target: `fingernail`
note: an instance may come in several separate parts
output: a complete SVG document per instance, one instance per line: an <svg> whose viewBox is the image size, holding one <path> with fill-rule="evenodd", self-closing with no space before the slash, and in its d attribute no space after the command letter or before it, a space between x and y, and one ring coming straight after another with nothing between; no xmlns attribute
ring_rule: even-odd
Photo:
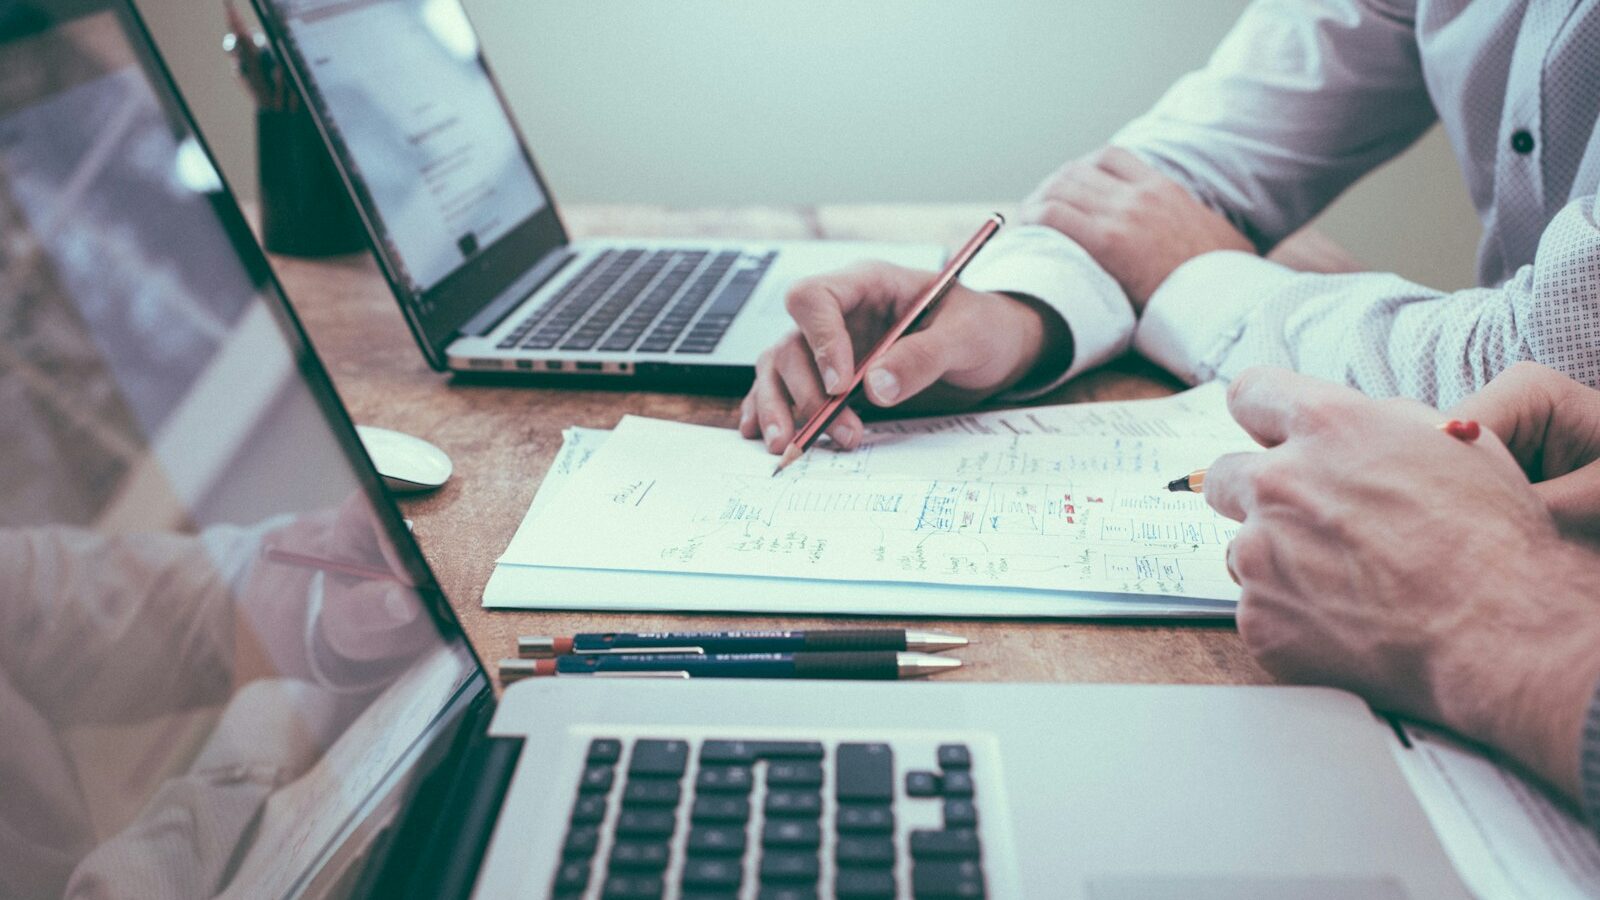
<svg viewBox="0 0 1600 900"><path fill-rule="evenodd" d="M884 369L875 369L868 375L867 379L876 399L884 403L890 403L894 402L900 391L898 381L892 373Z"/></svg>
<svg viewBox="0 0 1600 900"><path fill-rule="evenodd" d="M829 394L836 394L840 387L840 377L836 369L829 367L822 372L823 383L826 390Z"/></svg>
<svg viewBox="0 0 1600 900"><path fill-rule="evenodd" d="M839 427L838 439L841 444L852 445L859 439L860 433L856 425L851 424Z"/></svg>
<svg viewBox="0 0 1600 900"><path fill-rule="evenodd" d="M766 428L764 432L766 439L769 444L776 442L781 432L780 427L776 424L769 424Z"/></svg>
<svg viewBox="0 0 1600 900"><path fill-rule="evenodd" d="M739 428L742 430L749 425L752 419L752 414L747 411L741 411L739 419Z"/></svg>

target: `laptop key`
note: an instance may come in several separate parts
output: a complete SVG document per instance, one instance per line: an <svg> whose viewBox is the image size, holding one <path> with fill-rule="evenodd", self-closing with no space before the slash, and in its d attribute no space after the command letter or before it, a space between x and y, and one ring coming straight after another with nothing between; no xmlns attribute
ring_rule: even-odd
<svg viewBox="0 0 1600 900"><path fill-rule="evenodd" d="M816 741L761 741L707 740L701 745L700 758L702 763L751 763L757 759L776 760L822 760L826 751L821 743Z"/></svg>
<svg viewBox="0 0 1600 900"><path fill-rule="evenodd" d="M835 848L836 860L840 866L892 866L895 860L895 850L892 840L886 837L840 836Z"/></svg>
<svg viewBox="0 0 1600 900"><path fill-rule="evenodd" d="M911 771L906 773L905 782L905 790L907 795L913 797L932 797L941 794L941 780L938 774L926 771Z"/></svg>
<svg viewBox="0 0 1600 900"><path fill-rule="evenodd" d="M837 873L835 881L835 896L841 900L891 900L897 892L892 868L849 868L841 867Z"/></svg>
<svg viewBox="0 0 1600 900"><path fill-rule="evenodd" d="M604 820L607 808L606 796L597 794L580 795L574 806L571 817L572 824L593 824Z"/></svg>
<svg viewBox="0 0 1600 900"><path fill-rule="evenodd" d="M688 743L680 740L640 740L635 743L628 769L630 776L661 777L679 778L685 773L688 759Z"/></svg>
<svg viewBox="0 0 1600 900"><path fill-rule="evenodd" d="M757 896L758 900L817 900L818 895L815 887L798 885L775 885L763 885Z"/></svg>
<svg viewBox="0 0 1600 900"><path fill-rule="evenodd" d="M820 816L822 805L821 794L816 791L772 790L766 796L764 809L766 816L773 818L803 817L816 818Z"/></svg>
<svg viewBox="0 0 1600 900"><path fill-rule="evenodd" d="M595 739L590 742L587 752L586 761L591 764L611 764L616 762L620 759L621 749L621 741L616 739Z"/></svg>
<svg viewBox="0 0 1600 900"><path fill-rule="evenodd" d="M570 858L575 857L587 857L593 855L599 841L599 832L597 828L591 827L581 827L570 830L567 835L563 847L563 856Z"/></svg>
<svg viewBox="0 0 1600 900"><path fill-rule="evenodd" d="M670 860L670 847L666 841L630 841L618 840L612 848L609 865L611 870L624 870L663 871Z"/></svg>
<svg viewBox="0 0 1600 900"><path fill-rule="evenodd" d="M894 798L894 764L892 749L886 744L841 743L836 750L836 797L841 802L888 802Z"/></svg>
<svg viewBox="0 0 1600 900"><path fill-rule="evenodd" d="M742 856L746 846L746 833L744 827L695 825L690 830L686 845L688 854L701 856L722 855Z"/></svg>
<svg viewBox="0 0 1600 900"><path fill-rule="evenodd" d="M894 817L891 807L884 805L852 805L840 805L836 817L836 830L842 834L891 834L894 827Z"/></svg>
<svg viewBox="0 0 1600 900"><path fill-rule="evenodd" d="M664 892L663 881L659 875L627 874L625 875L610 875L605 882L602 893L603 900L635 900L635 898L659 898Z"/></svg>
<svg viewBox="0 0 1600 900"><path fill-rule="evenodd" d="M821 837L820 827L817 822L799 819L769 821L764 824L762 832L762 845L768 848L805 848L814 849L819 846Z"/></svg>
<svg viewBox="0 0 1600 900"><path fill-rule="evenodd" d="M966 769L971 767L971 758L969 748L963 744L943 744L937 748L937 759L939 766L943 769Z"/></svg>
<svg viewBox="0 0 1600 900"><path fill-rule="evenodd" d="M918 861L912 867L912 893L915 898L983 898L986 894L981 866L973 860L951 861Z"/></svg>
<svg viewBox="0 0 1600 900"><path fill-rule="evenodd" d="M975 805L970 799L960 798L946 798L943 805L944 824L946 829L968 829L975 828L978 823L978 814Z"/></svg>
<svg viewBox="0 0 1600 900"><path fill-rule="evenodd" d="M616 832L619 836L652 838L669 837L675 829L676 818L672 810L646 809L624 809L618 817L616 824Z"/></svg>
<svg viewBox="0 0 1600 900"><path fill-rule="evenodd" d="M691 820L696 823L741 823L748 820L750 812L749 798L741 796L713 796L696 796L691 811Z"/></svg>
<svg viewBox="0 0 1600 900"><path fill-rule="evenodd" d="M965 797L971 797L975 790L974 783L970 772L963 770L953 770L945 773L942 779L942 792L948 796Z"/></svg>
<svg viewBox="0 0 1600 900"><path fill-rule="evenodd" d="M759 870L759 874L762 882L796 882L815 883L820 875L820 863L816 853L770 851L762 855Z"/></svg>
<svg viewBox="0 0 1600 900"><path fill-rule="evenodd" d="M596 765L586 767L580 777L579 792L584 793L602 793L609 792L613 784L614 778L614 768L608 765Z"/></svg>
<svg viewBox="0 0 1600 900"><path fill-rule="evenodd" d="M622 798L623 807L677 807L682 791L679 782L668 779L649 779L631 778L624 788Z"/></svg>
<svg viewBox="0 0 1600 900"><path fill-rule="evenodd" d="M774 787L819 787L823 782L823 771L820 763L805 761L783 761L769 763L766 775L767 785Z"/></svg>
<svg viewBox="0 0 1600 900"><path fill-rule="evenodd" d="M686 887L709 888L737 888L742 881L743 869L741 860L733 859L691 857L684 862L682 877L682 884Z"/></svg>
<svg viewBox="0 0 1600 900"><path fill-rule="evenodd" d="M931 858L977 858L980 854L980 846L976 831L969 829L957 829L953 830L912 830L909 842L911 855L916 859Z"/></svg>
<svg viewBox="0 0 1600 900"><path fill-rule="evenodd" d="M696 779L696 789L701 792L714 793L749 793L754 786L753 770L746 766L711 766L701 768Z"/></svg>
<svg viewBox="0 0 1600 900"><path fill-rule="evenodd" d="M588 885L591 872L591 862L584 860L563 863L557 870L552 889L558 894L582 892Z"/></svg>

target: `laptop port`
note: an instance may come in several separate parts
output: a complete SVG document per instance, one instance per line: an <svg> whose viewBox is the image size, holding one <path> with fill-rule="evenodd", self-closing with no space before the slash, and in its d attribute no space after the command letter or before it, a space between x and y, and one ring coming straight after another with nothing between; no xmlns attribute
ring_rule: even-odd
<svg viewBox="0 0 1600 900"><path fill-rule="evenodd" d="M564 363L560 361L547 361L545 364L546 369L552 371L561 371L564 367Z"/></svg>
<svg viewBox="0 0 1600 900"><path fill-rule="evenodd" d="M576 370L588 372L600 372L604 371L604 364L596 362L575 362Z"/></svg>
<svg viewBox="0 0 1600 900"><path fill-rule="evenodd" d="M534 368L534 363L530 360L517 360L516 362L517 368L526 370Z"/></svg>

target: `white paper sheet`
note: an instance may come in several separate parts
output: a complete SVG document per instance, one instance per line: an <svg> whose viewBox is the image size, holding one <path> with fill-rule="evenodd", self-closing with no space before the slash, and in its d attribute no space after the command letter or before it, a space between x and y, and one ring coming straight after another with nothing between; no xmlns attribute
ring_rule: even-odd
<svg viewBox="0 0 1600 900"><path fill-rule="evenodd" d="M1561 900L1600 897L1600 843L1589 828L1515 771L1497 763L1478 750L1435 730L1408 724L1403 727L1412 747L1396 746L1397 757L1445 849L1466 884L1478 897L1529 900Z"/></svg>
<svg viewBox="0 0 1600 900"><path fill-rule="evenodd" d="M1221 388L1209 387L1160 400L1040 408L876 425L867 451L847 455L816 450L779 479L770 479L771 456L728 432L640 420L623 425L623 438L639 442L608 464L605 432L573 429L485 593L484 604L494 607L676 609L951 615L1132 616L1229 616L1235 589L1221 569L1220 554L1233 525L1212 516L1199 498L1161 493L1160 482L1250 443L1224 415ZM724 546L724 556L754 555L761 565L704 567L699 556L664 566L660 552L684 536L683 523L668 520L649 536L629 517L591 510L593 496L563 499L574 474L598 457L602 465L686 466L694 478L716 482L724 495L708 504L705 488L674 492L676 497L715 515L744 501L727 494L727 464L759 471L759 478L739 476L759 494L778 488L787 519L759 523L761 552ZM816 538L787 543L795 517L837 532L838 519L886 517L900 525L901 573L885 573L875 553L845 552L854 574L815 571ZM1092 528L1114 552L1062 566L1065 530L1085 534ZM979 541L984 551L920 549L903 539L935 544ZM962 475L963 490L951 484L930 499L931 475ZM1073 485L1091 482L1117 490L1076 496ZM1096 579L1081 575L1084 564L1099 567ZM618 568L617 555L629 556L633 568ZM908 570L936 563L949 571ZM1039 553L1011 555L1023 543ZM708 444L717 448L717 469L707 454ZM823 546L821 561L839 561ZM751 519L737 525L748 539ZM1017 441L1019 432L1043 436ZM910 500L928 501L911 512Z"/></svg>

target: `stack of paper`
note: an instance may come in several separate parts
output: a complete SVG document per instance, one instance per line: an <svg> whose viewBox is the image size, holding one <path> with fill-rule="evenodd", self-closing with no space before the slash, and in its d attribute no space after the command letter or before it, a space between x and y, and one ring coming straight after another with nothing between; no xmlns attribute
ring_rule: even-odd
<svg viewBox="0 0 1600 900"><path fill-rule="evenodd" d="M843 453L819 446L776 478L770 453L733 431L629 417L612 433L573 429L485 592L486 607L922 615L1151 616L1230 616L1238 593L1223 567L1223 551L1236 525L1215 515L1198 496L1165 492L1164 483L1229 452L1255 447L1226 415L1221 387L1210 386L1160 400L1050 407L877 424L858 450Z"/></svg>

